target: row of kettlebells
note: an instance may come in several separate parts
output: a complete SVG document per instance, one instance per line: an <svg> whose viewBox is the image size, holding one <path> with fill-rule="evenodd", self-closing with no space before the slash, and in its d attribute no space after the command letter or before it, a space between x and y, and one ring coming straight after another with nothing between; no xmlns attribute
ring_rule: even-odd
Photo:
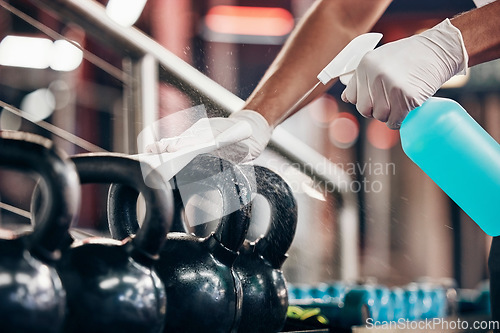
<svg viewBox="0 0 500 333"><path fill-rule="evenodd" d="M147 185L143 176L145 166L130 156L119 154L85 154L67 157L48 140L32 134L16 132L0 132L0 167L38 174L41 179L34 191L31 208L33 231L20 236L11 232L0 240L0 328L4 332L278 332L285 322L288 305L287 287L281 268L294 236L297 222L297 207L291 189L281 177L266 168L236 166L213 156L199 156L168 183L154 170L148 170ZM112 239L92 237L84 240L73 240L70 232L80 210L80 183L111 183L108 197L108 218ZM222 194L223 215L214 231L208 237L198 237L181 230L185 198L180 199L179 189L187 183L203 191L210 187ZM271 210L269 227L265 235L252 242L245 239L251 218L251 202L256 193L268 200ZM139 193L144 197L146 213L141 227L137 221L136 206ZM239 209L228 208L230 200L239 202ZM175 232L171 232L171 225L177 226Z"/></svg>

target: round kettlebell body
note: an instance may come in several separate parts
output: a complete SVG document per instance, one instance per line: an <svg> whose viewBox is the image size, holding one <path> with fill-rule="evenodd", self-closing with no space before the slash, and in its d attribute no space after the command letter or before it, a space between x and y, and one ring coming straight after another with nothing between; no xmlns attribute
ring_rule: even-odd
<svg viewBox="0 0 500 333"><path fill-rule="evenodd" d="M259 253L255 251L254 245L246 241L240 249L240 255L235 264L235 269L242 283L243 289L243 294L242 317L240 324L239 332L279 332L285 323L288 306L288 293L285 278L282 271L273 267L263 259ZM253 313L246 312L251 310Z"/></svg>
<svg viewBox="0 0 500 333"><path fill-rule="evenodd" d="M140 162L124 155L116 154L84 154L72 157L78 171L82 183L116 183L125 184L140 191L145 198L146 212L143 227L134 237L119 241L103 238L92 238L76 243L64 251L57 267L63 284L67 292L68 306L68 313L65 324L65 331L75 333L112 333L161 332L163 328L166 308L166 297L163 284L153 269L153 265L164 242L172 219L173 202L171 190L158 173L152 169L148 176L159 184L156 188L149 187L144 183Z"/></svg>
<svg viewBox="0 0 500 333"><path fill-rule="evenodd" d="M2 230L0 244L0 331L4 333L32 332L51 333L61 332L64 320L66 305L66 294L59 277L53 265L58 259L70 226L76 216L80 202L78 176L73 164L69 162L65 154L57 149L51 141L33 134L18 132L0 132L0 166L9 168L29 174L34 173L40 175L39 188L42 199L39 211L39 217L36 221L32 232L18 236L11 232Z"/></svg>
<svg viewBox="0 0 500 333"><path fill-rule="evenodd" d="M45 264L27 251L24 237L13 240L0 240L0 297L0 317L4 318L1 325L1 332L39 332L47 333L60 331L64 319L66 295L58 275L54 268Z"/></svg>
<svg viewBox="0 0 500 333"><path fill-rule="evenodd" d="M151 269L139 264L130 258L128 246L116 241L103 239L96 239L91 242L81 246L77 246L65 252L59 264L59 273L65 284L68 296L67 300L70 311L67 318L65 328L66 332L161 332L165 313L165 294L161 282L157 276Z"/></svg>
<svg viewBox="0 0 500 333"><path fill-rule="evenodd" d="M215 239L213 235L203 239L184 233L169 233L167 240L161 253L174 255L161 255L155 266L157 272L164 283L166 292L168 296L167 313L165 332L231 332L235 319L238 315L237 310L238 300L242 295L237 293L240 287L235 289L235 280L230 263L235 258L236 254L226 248ZM224 259L219 260L220 257L227 259L226 263Z"/></svg>

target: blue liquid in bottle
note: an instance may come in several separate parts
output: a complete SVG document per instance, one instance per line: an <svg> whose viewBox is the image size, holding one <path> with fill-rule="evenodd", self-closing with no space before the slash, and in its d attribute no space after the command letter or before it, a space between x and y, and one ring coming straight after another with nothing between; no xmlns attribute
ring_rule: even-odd
<svg viewBox="0 0 500 333"><path fill-rule="evenodd" d="M452 100L432 97L421 106L410 112L401 125L400 132L402 147L407 156L414 162L452 199L479 225L484 232L491 236L500 236L500 146L459 104Z"/></svg>

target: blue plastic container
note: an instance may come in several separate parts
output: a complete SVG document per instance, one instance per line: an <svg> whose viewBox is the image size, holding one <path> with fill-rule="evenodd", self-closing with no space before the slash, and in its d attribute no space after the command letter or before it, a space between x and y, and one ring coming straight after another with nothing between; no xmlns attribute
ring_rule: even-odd
<svg viewBox="0 0 500 333"><path fill-rule="evenodd" d="M421 106L410 112L402 124L400 132L402 147L407 156L414 162L452 199L479 225L484 232L491 236L500 236L500 145L455 101L448 99L432 97Z"/></svg>
<svg viewBox="0 0 500 333"><path fill-rule="evenodd" d="M405 296L403 288L395 287L390 290L390 305L389 314L390 320L397 322L398 320L407 318L406 317Z"/></svg>

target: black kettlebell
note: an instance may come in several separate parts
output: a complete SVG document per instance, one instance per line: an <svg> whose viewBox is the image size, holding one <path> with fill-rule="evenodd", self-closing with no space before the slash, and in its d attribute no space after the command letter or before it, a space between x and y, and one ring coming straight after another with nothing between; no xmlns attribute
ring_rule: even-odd
<svg viewBox="0 0 500 333"><path fill-rule="evenodd" d="M248 181L238 168L225 161L213 156L201 155L196 158L176 175L173 180L177 199L183 198L185 204L193 196L208 190L217 190L223 198L223 215L215 231L205 238L182 232L173 232L168 234L166 242L155 265L158 274L164 283L168 299L165 332L236 332L240 316L242 297L241 283L232 269L233 263L237 256L237 251L245 238L250 219L250 190ZM123 186L113 184L108 195L108 219L112 234L118 237L138 229L135 211L137 194ZM229 203L235 199L238 207L232 212ZM188 187L191 191L182 191Z"/></svg>
<svg viewBox="0 0 500 333"><path fill-rule="evenodd" d="M32 232L17 236L12 233L8 239L0 239L0 332L35 332L39 333L60 332L63 326L66 301L64 289L53 265L60 256L60 247L64 246L69 227L77 214L80 201L80 190L77 174L73 164L68 160L64 153L58 150L50 140L29 133L0 131L0 166L14 169L26 173L34 173L41 176L38 187L42 199L38 217Z"/></svg>
<svg viewBox="0 0 500 333"><path fill-rule="evenodd" d="M285 279L281 268L287 257L286 253L291 245L295 234L297 222L297 210L296 201L289 185L278 175L265 167L258 166L252 167L245 167L246 172L254 173L256 182L253 191L266 199L270 207L270 223L265 235L252 242L246 240L240 249L240 253L233 266L242 283L243 293L242 315L238 332L279 332L285 323L288 306L288 295Z"/></svg>
<svg viewBox="0 0 500 333"><path fill-rule="evenodd" d="M132 238L128 238L120 242L112 239L92 238L79 244L74 244L64 252L57 268L67 293L68 311L65 327L66 332L86 333L139 332L161 332L163 328L166 308L165 288L152 267L158 258L158 254L164 242L171 222L173 206L172 192L167 183L163 182L160 175L153 170L149 174L150 179L159 183L155 188L148 187L143 180L140 162L124 155L116 154L84 154L72 157L80 177L81 183L121 183L139 190L144 196L146 204L146 214L142 229Z"/></svg>

